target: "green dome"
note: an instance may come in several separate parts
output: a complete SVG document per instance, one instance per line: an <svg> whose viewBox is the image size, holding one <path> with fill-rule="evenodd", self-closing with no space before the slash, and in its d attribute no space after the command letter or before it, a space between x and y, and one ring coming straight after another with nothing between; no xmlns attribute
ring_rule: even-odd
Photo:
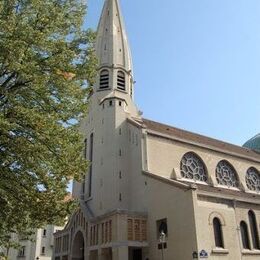
<svg viewBox="0 0 260 260"><path fill-rule="evenodd" d="M256 135L256 136L252 138L243 145L243 147L248 148L255 151L260 153L260 134Z"/></svg>

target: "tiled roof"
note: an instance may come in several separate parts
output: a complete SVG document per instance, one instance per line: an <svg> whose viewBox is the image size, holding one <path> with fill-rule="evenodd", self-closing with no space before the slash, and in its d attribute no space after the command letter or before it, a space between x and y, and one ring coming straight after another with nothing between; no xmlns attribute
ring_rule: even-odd
<svg viewBox="0 0 260 260"><path fill-rule="evenodd" d="M143 127L148 129L162 134L171 136L177 139L181 139L181 140L190 142L209 147L213 149L216 149L232 153L234 153L237 155L249 157L253 159L255 159L260 162L260 154L253 151L253 150L228 143L221 141L208 137L198 134L197 134L184 130L160 123L146 119L142 119L142 121Z"/></svg>

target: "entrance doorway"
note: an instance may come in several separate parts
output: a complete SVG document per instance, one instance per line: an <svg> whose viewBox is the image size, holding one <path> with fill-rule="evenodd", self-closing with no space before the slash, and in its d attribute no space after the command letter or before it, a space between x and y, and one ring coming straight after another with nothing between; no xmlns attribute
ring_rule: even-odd
<svg viewBox="0 0 260 260"><path fill-rule="evenodd" d="M92 260L98 260L98 250L93 250L95 251L90 251L89 259Z"/></svg>
<svg viewBox="0 0 260 260"><path fill-rule="evenodd" d="M144 259L142 257L142 249L140 248L129 248L129 260L140 260Z"/></svg>
<svg viewBox="0 0 260 260"><path fill-rule="evenodd" d="M72 247L72 260L83 260L85 259L84 244L85 246L84 239L82 232L78 231L74 239Z"/></svg>
<svg viewBox="0 0 260 260"><path fill-rule="evenodd" d="M112 260L112 248L104 248L103 250L102 248L101 255L102 253L101 259L104 260Z"/></svg>

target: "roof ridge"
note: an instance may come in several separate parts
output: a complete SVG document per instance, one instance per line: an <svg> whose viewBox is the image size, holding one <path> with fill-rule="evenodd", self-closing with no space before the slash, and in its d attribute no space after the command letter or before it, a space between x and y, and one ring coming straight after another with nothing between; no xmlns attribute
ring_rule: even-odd
<svg viewBox="0 0 260 260"><path fill-rule="evenodd" d="M177 127L162 123L158 122L148 119L143 118L144 120L156 123L162 125L178 130L189 133L195 135L206 138L216 141L221 142L225 144L231 145L241 148L248 150L247 148L231 143L226 141L220 140L219 139L208 136L198 133L196 133L192 131Z"/></svg>
<svg viewBox="0 0 260 260"><path fill-rule="evenodd" d="M230 143L200 134L172 126L147 119L143 118L143 121L144 125L149 125L146 127L152 130L166 134L170 135L174 135L182 139L185 139L199 143L207 145L221 149L227 149L230 151L241 154L256 158L257 158L258 161L260 158L259 153L246 147L245 147Z"/></svg>

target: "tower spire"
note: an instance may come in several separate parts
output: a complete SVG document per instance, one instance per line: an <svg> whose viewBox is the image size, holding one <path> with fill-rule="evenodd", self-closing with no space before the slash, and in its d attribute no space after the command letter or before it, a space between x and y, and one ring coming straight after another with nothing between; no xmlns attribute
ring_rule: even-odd
<svg viewBox="0 0 260 260"><path fill-rule="evenodd" d="M106 91L110 90L120 91L132 97L133 89L133 73L131 53L129 45L126 31L120 7L119 0L105 0L105 1L98 27L96 45L96 53L99 63L99 78L95 86L96 90L102 90Z"/></svg>
<svg viewBox="0 0 260 260"><path fill-rule="evenodd" d="M124 23L120 7L118 0L105 0L105 2L100 20L99 22L97 34L96 51L100 66L119 66L123 68L127 71L132 71L132 65L131 52L129 46L128 40Z"/></svg>

